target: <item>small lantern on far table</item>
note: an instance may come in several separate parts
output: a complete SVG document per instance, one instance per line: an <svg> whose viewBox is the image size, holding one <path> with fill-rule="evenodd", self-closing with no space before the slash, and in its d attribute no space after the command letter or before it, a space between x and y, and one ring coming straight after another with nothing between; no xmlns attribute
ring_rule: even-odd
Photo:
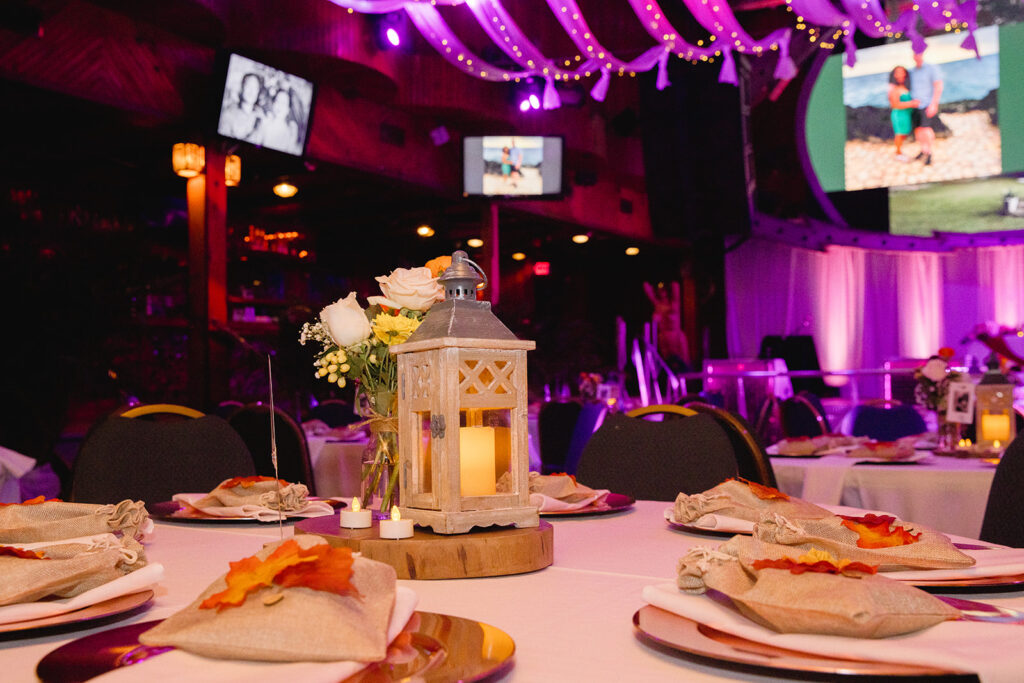
<svg viewBox="0 0 1024 683"><path fill-rule="evenodd" d="M461 251L454 252L451 265L438 279L445 289L445 300L433 306L419 327L406 342L390 349L397 356L401 515L442 534L461 534L475 527L497 526L536 527L540 523L536 506L529 505L527 429L528 410L526 352L536 347L533 341L518 340L491 311L489 302L475 300L477 288L487 282L481 270Z"/></svg>
<svg viewBox="0 0 1024 683"><path fill-rule="evenodd" d="M1003 450L1016 436L1016 415L1013 405L1013 388L1005 377L997 370L989 370L982 378L976 388L976 442L978 447L982 449Z"/></svg>

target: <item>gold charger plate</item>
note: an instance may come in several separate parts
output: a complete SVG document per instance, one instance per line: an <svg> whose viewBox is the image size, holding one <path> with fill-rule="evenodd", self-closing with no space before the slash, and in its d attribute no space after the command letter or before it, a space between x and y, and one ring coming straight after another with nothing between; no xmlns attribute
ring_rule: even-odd
<svg viewBox="0 0 1024 683"><path fill-rule="evenodd" d="M250 523L266 525L279 524L279 519L263 521L250 517L240 517L236 516L222 517L205 514L181 502L171 500L148 505L147 509L152 518L163 521L210 523ZM309 500L321 500L328 503L335 510L346 507L348 503L331 499L315 498ZM310 518L286 514L282 522L289 523Z"/></svg>
<svg viewBox="0 0 1024 683"><path fill-rule="evenodd" d="M120 596L73 611L53 616L15 622L0 625L0 634L13 633L44 628L62 626L103 619L119 615L124 615L148 603L154 597L154 590L146 590Z"/></svg>
<svg viewBox="0 0 1024 683"><path fill-rule="evenodd" d="M344 683L388 683L413 680L425 683L439 683L453 681L477 682L495 679L507 673L514 665L515 643L508 634L493 626L463 618L427 612L415 612L405 629L410 635L410 646L401 648L390 647L387 660L369 666L353 676L345 679ZM133 665L171 649L139 645L138 635L158 624L157 620L128 625L100 632L72 641L50 652L37 665L36 674L43 683L75 683L88 680L119 667Z"/></svg>
<svg viewBox="0 0 1024 683"><path fill-rule="evenodd" d="M775 677L780 676L802 678L812 674L830 679L837 676L848 677L944 677L962 677L964 673L929 667L891 663L838 659L775 647L729 634L648 604L634 614L633 623L639 638L644 642L707 660L712 664L748 670ZM970 673L970 680L977 679Z"/></svg>

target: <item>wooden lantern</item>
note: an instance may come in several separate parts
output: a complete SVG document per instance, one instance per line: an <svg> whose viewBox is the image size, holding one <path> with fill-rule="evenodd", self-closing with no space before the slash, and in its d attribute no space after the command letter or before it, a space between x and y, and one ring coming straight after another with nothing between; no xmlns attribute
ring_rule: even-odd
<svg viewBox="0 0 1024 683"><path fill-rule="evenodd" d="M1008 446L1016 434L1016 415L1013 405L1013 388L1005 377L996 370L987 372L976 387L976 442L979 447L1000 450Z"/></svg>
<svg viewBox="0 0 1024 683"><path fill-rule="evenodd" d="M527 429L528 413L526 351L536 348L533 341L518 340L491 311L489 302L476 301L476 291L485 281L465 252L455 251L451 265L439 279L445 289L445 301L434 305L408 341L391 349L397 356L401 516L443 534L465 533L474 527L514 525L518 527L536 527L540 523L536 506L529 505Z"/></svg>

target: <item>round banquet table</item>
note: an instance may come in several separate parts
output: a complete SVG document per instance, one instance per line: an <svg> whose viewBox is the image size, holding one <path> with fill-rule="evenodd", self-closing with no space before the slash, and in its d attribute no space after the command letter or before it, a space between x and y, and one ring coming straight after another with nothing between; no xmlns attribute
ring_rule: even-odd
<svg viewBox="0 0 1024 683"><path fill-rule="evenodd" d="M419 609L482 621L505 631L515 640L515 667L501 680L518 682L577 681L620 683L624 681L777 681L776 677L730 671L646 646L634 634L632 616L643 604L643 587L674 580L677 559L694 545L717 545L723 538L694 535L670 529L663 518L666 502L640 501L630 510L603 516L548 519L554 527L554 565L543 570L523 575L476 579L399 582L419 593ZM166 617L190 603L209 583L228 569L228 562L250 555L280 537L277 525L244 524L216 525L159 522L146 550L150 559L164 564L166 573L149 611L103 627L25 637L0 636L0 660L4 667L3 680L20 683L35 680L34 672L37 661L61 644L105 628ZM976 597L1024 610L1024 592L988 594ZM140 664L138 681L147 680ZM284 535L291 535L292 527L285 525Z"/></svg>
<svg viewBox="0 0 1024 683"><path fill-rule="evenodd" d="M901 464L857 464L848 457L837 455L818 458L771 457L771 462L780 490L790 495L826 505L842 505L890 512L904 519L948 533L973 538L979 535L995 467L978 459L963 459L930 455L915 463Z"/></svg>

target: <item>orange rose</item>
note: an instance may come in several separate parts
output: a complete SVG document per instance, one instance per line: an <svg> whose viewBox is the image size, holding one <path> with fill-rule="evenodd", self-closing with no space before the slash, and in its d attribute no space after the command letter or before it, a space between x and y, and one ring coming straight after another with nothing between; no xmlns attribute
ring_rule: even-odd
<svg viewBox="0 0 1024 683"><path fill-rule="evenodd" d="M429 269L435 278L440 276L451 264L451 255L443 255L430 260L424 266Z"/></svg>

